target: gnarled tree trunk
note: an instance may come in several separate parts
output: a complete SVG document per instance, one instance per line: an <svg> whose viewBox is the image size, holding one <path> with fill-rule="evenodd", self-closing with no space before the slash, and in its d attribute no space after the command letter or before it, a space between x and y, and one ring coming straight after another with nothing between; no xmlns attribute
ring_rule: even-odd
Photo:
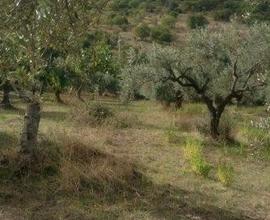
<svg viewBox="0 0 270 220"><path fill-rule="evenodd" d="M40 118L40 103L38 102L29 102L27 106L26 112L24 118L24 123L20 142L21 148L21 152L27 154L33 154L34 150L37 145L37 137L39 128Z"/></svg>
<svg viewBox="0 0 270 220"><path fill-rule="evenodd" d="M2 88L3 90L3 98L1 103L0 106L7 109L13 108L13 107L10 102L10 95L11 87L7 81L6 84L5 82Z"/></svg>
<svg viewBox="0 0 270 220"><path fill-rule="evenodd" d="M220 135L219 130L219 125L221 116L222 115L216 112L211 112L210 115L210 133L212 137L212 138L217 139L219 136Z"/></svg>
<svg viewBox="0 0 270 220"><path fill-rule="evenodd" d="M79 87L76 93L77 97L80 101L85 102L81 95L82 91L82 87Z"/></svg>

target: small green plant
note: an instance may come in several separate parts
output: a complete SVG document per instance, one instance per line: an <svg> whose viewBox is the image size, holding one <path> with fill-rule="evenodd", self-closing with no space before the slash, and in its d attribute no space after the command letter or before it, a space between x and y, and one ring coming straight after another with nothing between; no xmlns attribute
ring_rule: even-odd
<svg viewBox="0 0 270 220"><path fill-rule="evenodd" d="M230 186L232 183L233 182L234 170L232 166L225 163L222 163L218 165L217 173L217 177L220 182L225 186Z"/></svg>
<svg viewBox="0 0 270 220"><path fill-rule="evenodd" d="M146 40L149 36L150 38L151 31L150 27L146 24L142 23L143 24L139 24L134 30L134 34L135 32L136 37L140 38L142 40Z"/></svg>
<svg viewBox="0 0 270 220"><path fill-rule="evenodd" d="M176 133L173 129L169 129L166 133L167 139L169 143L173 144L177 144L182 142L182 137L176 134Z"/></svg>
<svg viewBox="0 0 270 220"><path fill-rule="evenodd" d="M201 142L190 138L190 139L187 140L186 143L184 150L184 155L187 160L188 161L193 172L204 177L208 177L209 173L211 169L211 165L208 163L206 161L203 156L202 149L203 148Z"/></svg>
<svg viewBox="0 0 270 220"><path fill-rule="evenodd" d="M90 108L89 114L97 123L101 123L105 121L107 119L113 116L113 114L112 110L108 107L100 103L98 103L94 105Z"/></svg>
<svg viewBox="0 0 270 220"><path fill-rule="evenodd" d="M156 26L152 28L151 33L152 38L153 40L158 42L161 43L168 43L172 42L173 38L173 37L169 29L168 28L161 25L160 26Z"/></svg>
<svg viewBox="0 0 270 220"><path fill-rule="evenodd" d="M189 17L188 22L188 26L192 29L202 28L206 27L209 23L207 19L202 15L193 15Z"/></svg>
<svg viewBox="0 0 270 220"><path fill-rule="evenodd" d="M223 10L219 10L214 13L214 19L217 21L222 21L229 22L231 17L233 14L233 12L229 11L231 10L225 9Z"/></svg>
<svg viewBox="0 0 270 220"><path fill-rule="evenodd" d="M126 16L119 15L115 15L111 20L111 24L121 26L126 26L130 23L129 22Z"/></svg>

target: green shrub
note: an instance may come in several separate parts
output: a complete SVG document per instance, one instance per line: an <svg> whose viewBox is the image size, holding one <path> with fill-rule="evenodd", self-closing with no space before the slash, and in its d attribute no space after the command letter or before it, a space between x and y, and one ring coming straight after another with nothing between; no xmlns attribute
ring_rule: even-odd
<svg viewBox="0 0 270 220"><path fill-rule="evenodd" d="M226 112L225 112L222 117L220 123L219 127L220 139L229 142L235 142L236 129L235 128L235 122L232 115Z"/></svg>
<svg viewBox="0 0 270 220"><path fill-rule="evenodd" d="M233 12L227 9L223 9L225 10L219 10L214 13L214 19L217 21L223 21L227 22L231 20L230 19L233 14Z"/></svg>
<svg viewBox="0 0 270 220"><path fill-rule="evenodd" d="M113 116L113 113L111 109L105 105L100 103L98 103L90 107L89 115L98 123L102 123L107 119Z"/></svg>
<svg viewBox="0 0 270 220"><path fill-rule="evenodd" d="M170 144L178 144L182 142L183 141L183 137L177 134L173 129L170 129L167 131L166 132L167 139Z"/></svg>
<svg viewBox="0 0 270 220"><path fill-rule="evenodd" d="M128 112L121 112L119 113L118 113L108 121L108 124L116 128L121 129L125 129L135 127L139 127L141 124L141 122L138 116L133 114L131 114Z"/></svg>
<svg viewBox="0 0 270 220"><path fill-rule="evenodd" d="M220 1L221 0L198 0L196 1L192 1L190 2L191 6L191 9L194 11L209 11L215 9L219 5Z"/></svg>
<svg viewBox="0 0 270 220"><path fill-rule="evenodd" d="M270 21L270 0L260 0L262 1L258 1L257 4L255 4L252 11L251 12L251 20L257 20L266 21Z"/></svg>
<svg viewBox="0 0 270 220"><path fill-rule="evenodd" d="M127 17L122 15L115 15L111 20L111 24L121 26L127 26L129 23Z"/></svg>
<svg viewBox="0 0 270 220"><path fill-rule="evenodd" d="M233 182L234 170L232 166L225 163L223 163L218 165L217 173L217 177L220 182L225 186L230 186L232 183Z"/></svg>
<svg viewBox="0 0 270 220"><path fill-rule="evenodd" d="M201 28L206 27L209 23L207 19L202 15L193 15L189 17L188 20L188 26L192 29Z"/></svg>
<svg viewBox="0 0 270 220"><path fill-rule="evenodd" d="M139 24L134 30L135 35L142 40L144 40L148 38L149 36L150 38L151 31L150 27L146 24L142 23L143 24Z"/></svg>
<svg viewBox="0 0 270 220"><path fill-rule="evenodd" d="M111 7L113 11L120 11L127 10L129 7L129 0L114 0L113 2L112 0Z"/></svg>
<svg viewBox="0 0 270 220"><path fill-rule="evenodd" d="M156 100L161 102L162 103L166 106L170 106L170 104L176 102L177 98L176 93L177 92L175 87L173 83L169 82L165 83L162 83L158 84L155 88L155 96Z"/></svg>
<svg viewBox="0 0 270 220"><path fill-rule="evenodd" d="M173 39L172 35L170 31L167 27L161 26L156 26L151 29L151 36L153 40L161 43L163 42L170 43Z"/></svg>
<svg viewBox="0 0 270 220"><path fill-rule="evenodd" d="M202 151L202 143L197 140L191 139L187 139L186 144L184 150L184 155L187 160L188 161L193 172L204 177L208 177L211 168L210 164L207 163L203 156Z"/></svg>

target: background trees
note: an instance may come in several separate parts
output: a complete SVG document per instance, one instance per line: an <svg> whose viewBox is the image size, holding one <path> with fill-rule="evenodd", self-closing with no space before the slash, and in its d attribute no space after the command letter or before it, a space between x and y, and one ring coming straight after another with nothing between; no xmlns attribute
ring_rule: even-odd
<svg viewBox="0 0 270 220"><path fill-rule="evenodd" d="M104 7L107 1L100 1L97 3L90 1L47 1L43 0L27 1L17 1L7 0L1 3L1 10L4 16L1 16L1 45L1 68L2 74L1 81L10 83L18 95L27 103L27 107L24 126L21 139L22 152L33 154L33 150L37 145L37 135L39 127L40 115L40 94L36 91L44 89L44 84L48 84L55 92L58 101L60 101L60 92L69 84L72 72L68 70L66 63L69 53L79 48L81 40L84 37L87 30L92 27L98 17L97 12L100 12L100 7ZM6 38L11 39L6 42ZM17 73L11 75L10 72Z"/></svg>
<svg viewBox="0 0 270 220"><path fill-rule="evenodd" d="M266 77L268 73L266 66L268 62L267 57L269 53L269 42L268 44L270 30L267 25L255 26L244 31L240 31L237 26L232 25L228 27L222 27L217 30L213 31L209 29L195 31L190 35L187 45L179 49L167 47L156 47L150 54L148 68L143 67L139 68L139 71L130 75L141 77L150 81L158 83L163 82L174 83L183 88L192 88L195 92L206 105L209 111L211 120L210 127L212 137L216 138L220 135L218 130L220 119L227 105L231 104L234 100L238 101L242 99L244 94L252 92L264 86L266 82ZM138 79L135 77L134 81L145 83L142 79Z"/></svg>

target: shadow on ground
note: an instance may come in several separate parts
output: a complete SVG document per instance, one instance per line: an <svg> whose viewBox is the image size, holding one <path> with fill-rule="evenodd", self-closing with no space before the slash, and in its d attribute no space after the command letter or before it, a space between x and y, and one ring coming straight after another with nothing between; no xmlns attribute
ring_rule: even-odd
<svg viewBox="0 0 270 220"><path fill-rule="evenodd" d="M73 220L108 219L194 219L209 220L247 220L252 219L240 213L236 213L213 206L209 205L196 205L196 201L207 200L206 195L188 192L170 185L156 185L146 180L146 177L141 176L141 182L136 184L130 189L123 189L108 193L101 191L86 190L82 192L74 193L64 193L60 191L53 179L39 180L31 181L31 183L24 179L24 182L13 182L8 186L3 186L4 182L1 180L0 195L0 207L4 207L7 210L15 209L17 213L25 213L25 218L22 214L19 219L44 220L60 220L58 219ZM22 210L27 210L27 213Z"/></svg>

